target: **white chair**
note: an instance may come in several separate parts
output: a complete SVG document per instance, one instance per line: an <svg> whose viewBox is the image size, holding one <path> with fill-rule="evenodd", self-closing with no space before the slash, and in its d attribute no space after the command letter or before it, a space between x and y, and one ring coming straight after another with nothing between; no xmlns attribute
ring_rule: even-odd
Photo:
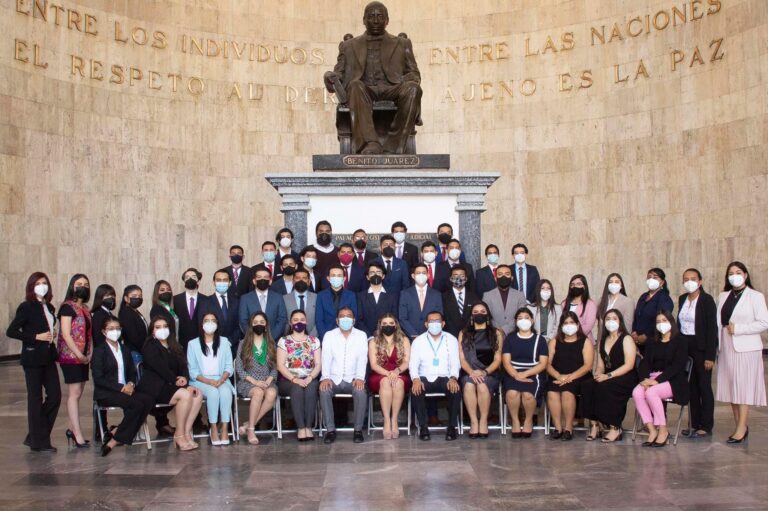
<svg viewBox="0 0 768 511"><path fill-rule="evenodd" d="M278 438L282 438L282 434L280 422L280 416L279 403L280 398L278 394L272 410L272 427L264 430L255 430L255 433L262 434L276 434ZM247 396L240 396L236 391L233 398L233 410L232 419L235 436L232 437L235 442L240 440L239 428L240 424L238 407L239 401L250 402L251 398ZM237 388L237 375L233 374L235 390Z"/></svg>
<svg viewBox="0 0 768 511"><path fill-rule="evenodd" d="M325 418L320 405L320 400L318 400L318 406L320 418L319 430L318 432L321 437L327 430L327 426L325 423ZM353 395L349 393L338 393L333 396L333 398L352 399ZM334 431L341 432L353 432L355 427L336 427ZM370 408L370 396L369 398L369 410Z"/></svg>
<svg viewBox="0 0 768 511"><path fill-rule="evenodd" d="M374 399L379 398L378 394L373 395L369 395L368 402L368 422L367 427L368 431L368 435L371 435L373 431L383 430L383 426L379 426L375 425L373 418L374 406L373 408ZM412 409L411 407L410 392L409 395L405 396L407 400L406 410L407 414L406 426L400 426L398 421L398 430L402 431L406 431L409 437L411 434L411 423Z"/></svg>
<svg viewBox="0 0 768 511"><path fill-rule="evenodd" d="M542 424L536 424L533 426L533 430L543 430L545 435L548 436L550 432L550 421L549 410L545 399L544 398L541 406L543 413L544 419ZM504 393L502 388L500 399L503 403L502 411L503 417L502 434L506 435L509 430L511 430L511 426L509 416L509 410L503 395Z"/></svg>
<svg viewBox="0 0 768 511"><path fill-rule="evenodd" d="M503 391L499 383L498 398L498 403L499 423L494 425L488 425L489 432L491 430L499 430L502 434L506 434L505 423L505 416L503 412L503 406L504 402L503 395ZM464 425L463 416L463 398L462 400L462 416L460 422L462 426L462 430L466 428L468 431L471 427L471 425Z"/></svg>
<svg viewBox="0 0 768 511"><path fill-rule="evenodd" d="M460 398L459 403L460 404L459 411L457 431L459 435L463 435L464 431L463 414L464 416L463 398ZM447 398L447 392L431 392L423 394L425 398ZM449 426L429 426L429 429L434 430L447 430ZM417 431L420 427L417 416L414 416L414 424ZM409 401L409 407L410 405L410 399Z"/></svg>

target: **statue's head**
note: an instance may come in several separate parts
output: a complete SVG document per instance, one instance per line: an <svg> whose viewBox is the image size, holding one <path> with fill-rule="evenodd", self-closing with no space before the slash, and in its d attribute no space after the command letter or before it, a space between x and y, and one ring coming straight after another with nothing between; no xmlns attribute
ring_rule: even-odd
<svg viewBox="0 0 768 511"><path fill-rule="evenodd" d="M364 12L364 16L363 21L368 33L371 35L379 35L383 34L389 21L387 8L382 2L374 1L366 5Z"/></svg>

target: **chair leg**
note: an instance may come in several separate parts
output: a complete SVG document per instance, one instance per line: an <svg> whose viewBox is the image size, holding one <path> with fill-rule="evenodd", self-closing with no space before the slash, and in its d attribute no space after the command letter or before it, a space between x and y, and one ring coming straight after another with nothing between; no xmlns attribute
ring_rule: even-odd
<svg viewBox="0 0 768 511"><path fill-rule="evenodd" d="M233 400L233 414L232 414L235 424L233 432L234 434L233 438L236 442L240 442L240 437L239 428L240 426L238 406L238 398L236 393Z"/></svg>
<svg viewBox="0 0 768 511"><path fill-rule="evenodd" d="M408 416L407 419L407 435L410 436L411 434L411 418L412 412L411 399L409 394L408 398L407 411Z"/></svg>
<svg viewBox="0 0 768 511"><path fill-rule="evenodd" d="M282 439L283 436L282 431L282 420L281 403L281 399L279 395L278 395L275 402L275 418L277 429L277 435L278 439Z"/></svg>
<svg viewBox="0 0 768 511"><path fill-rule="evenodd" d="M638 424L639 415L637 411L635 411L633 422L633 426L631 440L634 442L636 439L637 434Z"/></svg>
<svg viewBox="0 0 768 511"><path fill-rule="evenodd" d="M368 436L370 436L372 432L373 412L373 401L374 397L373 395L369 395L368 400L368 411L367 432Z"/></svg>
<svg viewBox="0 0 768 511"><path fill-rule="evenodd" d="M461 400L460 400L459 421L459 435L463 435L464 433L464 416L463 399L463 395Z"/></svg>
<svg viewBox="0 0 768 511"><path fill-rule="evenodd" d="M545 436L549 436L550 432L550 425L551 419L547 402L545 399L543 407L544 409L544 428Z"/></svg>
<svg viewBox="0 0 768 511"><path fill-rule="evenodd" d="M684 405L680 407L680 411L679 416L677 422L676 430L673 442L673 445L677 445L678 440L681 428L683 414L686 407Z"/></svg>
<svg viewBox="0 0 768 511"><path fill-rule="evenodd" d="M501 435L506 435L506 427L505 429L506 421L506 417L503 412L503 392L499 388L499 398L498 402L499 414L499 419L501 431Z"/></svg>
<svg viewBox="0 0 768 511"><path fill-rule="evenodd" d="M146 419L143 426L145 438L146 440L147 450L151 450L152 449L152 445L149 427L147 422Z"/></svg>
<svg viewBox="0 0 768 511"><path fill-rule="evenodd" d="M101 414L98 405L94 401L94 413L96 417L99 428L100 439L102 444L104 444L105 432Z"/></svg>

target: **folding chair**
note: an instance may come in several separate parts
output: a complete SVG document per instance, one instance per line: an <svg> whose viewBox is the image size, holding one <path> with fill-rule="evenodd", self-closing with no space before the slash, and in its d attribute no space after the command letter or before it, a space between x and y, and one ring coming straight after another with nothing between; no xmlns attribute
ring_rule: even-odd
<svg viewBox="0 0 768 511"><path fill-rule="evenodd" d="M491 430L499 430L502 434L506 434L505 427L505 417L503 414L503 392L500 384L499 383L498 396L498 403L499 423L494 425L488 425L489 432ZM462 416L460 422L462 429L470 429L472 425L464 425L463 416L463 398L462 401Z"/></svg>
<svg viewBox="0 0 768 511"><path fill-rule="evenodd" d="M279 393L272 409L272 426L270 429L262 430L255 430L255 433L268 434L277 434L278 438L282 438L282 434L280 422L280 416L279 403L280 397ZM239 401L250 402L251 398L248 396L241 396L236 391L233 398L233 409L232 419L235 436L233 436L233 441L240 441L240 435L239 430L240 424L238 407ZM237 389L237 374L233 375L235 389Z"/></svg>
<svg viewBox="0 0 768 511"><path fill-rule="evenodd" d="M371 435L374 430L376 431L383 430L383 426L376 426L373 419L373 409L374 399L379 398L378 394L373 395L369 395L368 402L368 423L367 425L368 435ZM400 426L399 421L398 422L398 430L401 431L405 430L410 437L411 433L411 418L412 410L410 397L410 393L408 393L407 397L407 407L406 405L407 417L406 426Z"/></svg>
<svg viewBox="0 0 768 511"><path fill-rule="evenodd" d="M320 417L319 436L323 437L323 433L327 431L327 426L325 423L325 418L320 405L320 400L318 400L318 404ZM353 395L349 393L338 393L333 396L333 398L352 399ZM337 432L354 432L354 427L336 427L335 430ZM368 408L370 409L371 405L369 396Z"/></svg>
<svg viewBox="0 0 768 511"><path fill-rule="evenodd" d="M550 417L546 399L543 399L541 407L544 417L543 425L535 424L533 427L533 431L540 430L544 431L545 436L548 436L550 432ZM511 424L509 424L509 410L505 398L504 393L502 388L500 399L503 403L502 409L503 417L502 432L505 436L509 430L511 430Z"/></svg>
<svg viewBox="0 0 768 511"><path fill-rule="evenodd" d="M464 426L463 417L464 413L463 402L463 398L460 398L459 403L460 403L458 420L458 424L457 431L459 435L464 435ZM430 393L425 393L424 396L426 398L432 398L436 397L441 398L447 398L447 392L432 392ZM429 429L436 430L447 430L449 426L429 426ZM418 421L418 417L416 415L414 418L414 424L417 430L418 430L420 426ZM410 405L410 399L409 401L409 407ZM410 426L409 429L410 432Z"/></svg>

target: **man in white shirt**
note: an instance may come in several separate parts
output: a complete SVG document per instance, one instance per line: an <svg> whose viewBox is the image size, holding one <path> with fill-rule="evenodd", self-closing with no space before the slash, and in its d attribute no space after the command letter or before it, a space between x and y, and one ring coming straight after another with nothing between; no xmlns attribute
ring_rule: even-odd
<svg viewBox="0 0 768 511"><path fill-rule="evenodd" d="M338 312L336 320L338 327L327 332L322 341L322 357L320 391L320 401L323 419L327 430L324 443L329 444L334 442L336 438L333 398L336 394L351 394L354 408L354 443L364 442L362 430L366 412L368 395L365 386L365 378L368 359L368 345L366 333L354 328L354 313L350 307L341 307Z"/></svg>
<svg viewBox="0 0 768 511"><path fill-rule="evenodd" d="M409 370L412 380L412 402L419 425L419 438L424 441L431 439L427 424L426 393L445 393L448 400L449 425L446 431L446 441L456 440L460 402L462 398L458 381L460 365L458 339L452 335L443 331L444 323L443 313L435 311L427 315L427 331L416 338L412 343Z"/></svg>

